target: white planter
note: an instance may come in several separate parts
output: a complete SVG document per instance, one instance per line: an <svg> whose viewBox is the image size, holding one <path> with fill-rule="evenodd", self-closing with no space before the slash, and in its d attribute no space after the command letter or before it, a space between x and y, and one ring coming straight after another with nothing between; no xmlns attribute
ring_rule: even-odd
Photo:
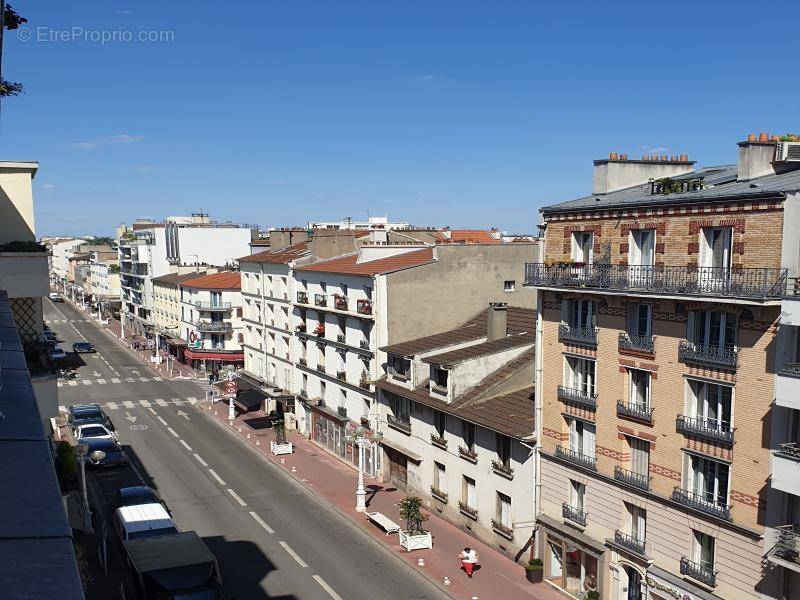
<svg viewBox="0 0 800 600"><path fill-rule="evenodd" d="M399 535L401 546L409 552L420 549L428 549L432 548L432 535L429 531L423 534L410 534L406 531L400 531Z"/></svg>
<svg viewBox="0 0 800 600"><path fill-rule="evenodd" d="M276 455L289 454L293 453L293 447L291 442L280 444L276 443L275 441L271 441L270 444L271 452Z"/></svg>

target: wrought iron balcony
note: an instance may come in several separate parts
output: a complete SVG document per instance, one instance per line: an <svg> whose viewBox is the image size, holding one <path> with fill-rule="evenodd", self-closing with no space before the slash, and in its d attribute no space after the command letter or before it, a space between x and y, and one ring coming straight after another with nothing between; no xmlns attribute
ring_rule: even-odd
<svg viewBox="0 0 800 600"><path fill-rule="evenodd" d="M411 424L410 420L401 417L397 417L392 415L387 415L387 422L389 426L407 435L411 435Z"/></svg>
<svg viewBox="0 0 800 600"><path fill-rule="evenodd" d="M726 520L731 520L731 510L730 505L720 502L707 499L705 495L682 489L680 486L676 486L673 491L672 496L673 500L683 505Z"/></svg>
<svg viewBox="0 0 800 600"><path fill-rule="evenodd" d="M359 348L366 350L370 350L370 345L369 340L360 340L359 344Z"/></svg>
<svg viewBox="0 0 800 600"><path fill-rule="evenodd" d="M525 270L525 285L540 287L567 289L581 288L620 291L639 291L657 294L726 297L760 300L781 298L787 293L787 269L761 268L721 268L715 267L624 265L592 264L559 264L527 263Z"/></svg>
<svg viewBox="0 0 800 600"><path fill-rule="evenodd" d="M231 302L207 302L195 301L194 305L196 309L204 311L225 311L230 310L232 306Z"/></svg>
<svg viewBox="0 0 800 600"><path fill-rule="evenodd" d="M346 343L346 336L347 335L339 333L341 334L337 334L337 342L342 343Z"/></svg>
<svg viewBox="0 0 800 600"><path fill-rule="evenodd" d="M614 539L615 543L624 548L642 557L646 556L646 546L644 541L627 534L619 530L615 530Z"/></svg>
<svg viewBox="0 0 800 600"><path fill-rule="evenodd" d="M298 360L299 364L305 366L307 366L307 358L303 357L300 357Z"/></svg>
<svg viewBox="0 0 800 600"><path fill-rule="evenodd" d="M327 299L326 295L322 294L315 294L315 306L324 307L328 306L327 305Z"/></svg>
<svg viewBox="0 0 800 600"><path fill-rule="evenodd" d="M443 437L433 433L430 434L431 444L445 450L447 449L447 440Z"/></svg>
<svg viewBox="0 0 800 600"><path fill-rule="evenodd" d="M728 445L733 444L735 428L731 428L729 424L704 418L694 418L683 415L678 415L676 421L676 428L679 433L695 437L700 437L711 441L724 443Z"/></svg>
<svg viewBox="0 0 800 600"><path fill-rule="evenodd" d="M800 536L795 530L795 526L791 525L777 527L779 531L778 539L771 553L786 560L796 563L800 563Z"/></svg>
<svg viewBox="0 0 800 600"><path fill-rule="evenodd" d="M716 586L716 571L706 566L694 562L686 557L682 557L680 561L680 573L700 582L712 587Z"/></svg>
<svg viewBox="0 0 800 600"><path fill-rule="evenodd" d="M558 336L559 342L563 342L587 345L596 345L597 341L598 327L577 327L562 323L559 325Z"/></svg>
<svg viewBox="0 0 800 600"><path fill-rule="evenodd" d="M620 352L647 354L651 355L654 354L654 341L655 337L651 335L632 335L625 332L620 332L618 338L618 348Z"/></svg>
<svg viewBox="0 0 800 600"><path fill-rule="evenodd" d="M621 400L617 400L617 415L620 417L627 418L646 423L652 423L652 419L653 409L638 403L625 402Z"/></svg>
<svg viewBox="0 0 800 600"><path fill-rule="evenodd" d="M738 368L738 358L739 348L713 345L702 345L693 343L683 339L679 344L678 355L680 362L699 364L717 368L734 369Z"/></svg>
<svg viewBox="0 0 800 600"><path fill-rule="evenodd" d="M364 315L372 315L372 305L371 300L361 299L357 301L357 313Z"/></svg>
<svg viewBox="0 0 800 600"><path fill-rule="evenodd" d="M596 457L586 455L578 451L560 445L555 447L555 455L556 457L584 467L592 470L596 470Z"/></svg>
<svg viewBox="0 0 800 600"><path fill-rule="evenodd" d="M565 502L562 505L562 517L580 525L584 527L587 525L587 521L588 513Z"/></svg>
<svg viewBox="0 0 800 600"><path fill-rule="evenodd" d="M297 294L297 303L302 304L308 304L308 293L304 291L298 291Z"/></svg>
<svg viewBox="0 0 800 600"><path fill-rule="evenodd" d="M459 446L458 451L460 457L474 464L478 462L478 457L477 453L473 450L469 448L463 446Z"/></svg>
<svg viewBox="0 0 800 600"><path fill-rule="evenodd" d="M647 475L634 472L623 468L619 466L615 466L614 477L616 480L643 490L649 490L651 477Z"/></svg>
<svg viewBox="0 0 800 600"><path fill-rule="evenodd" d="M793 442L789 443L781 443L779 448L778 453L786 456L795 460L800 461L800 444Z"/></svg>
<svg viewBox="0 0 800 600"><path fill-rule="evenodd" d="M780 368L779 373L782 375L786 375L796 377L800 377L800 363L784 363Z"/></svg>
<svg viewBox="0 0 800 600"><path fill-rule="evenodd" d="M232 331L232 325L230 322L220 321L205 321L202 320L194 322L194 327L200 331L215 332L228 332Z"/></svg>
<svg viewBox="0 0 800 600"><path fill-rule="evenodd" d="M597 402L597 394L574 388L571 388L559 385L557 389L557 395L558 399L573 404L592 410L596 410Z"/></svg>
<svg viewBox="0 0 800 600"><path fill-rule="evenodd" d="M501 462L492 460L491 464L493 472L506 478L512 481L513 477L514 469L506 465Z"/></svg>
<svg viewBox="0 0 800 600"><path fill-rule="evenodd" d="M461 513L470 518L477 521L478 515L478 509L471 507L465 503L459 500L458 506Z"/></svg>

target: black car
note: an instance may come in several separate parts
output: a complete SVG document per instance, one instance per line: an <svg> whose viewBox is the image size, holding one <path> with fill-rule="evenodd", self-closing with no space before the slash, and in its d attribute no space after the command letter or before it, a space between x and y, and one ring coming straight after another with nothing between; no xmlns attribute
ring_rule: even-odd
<svg viewBox="0 0 800 600"><path fill-rule="evenodd" d="M159 503L163 503L159 493L155 490L147 486L133 486L120 489L117 494L117 508L144 504Z"/></svg>
<svg viewBox="0 0 800 600"><path fill-rule="evenodd" d="M88 446L88 454L100 450L106 455L98 461L89 460L89 465L95 467L104 467L122 465L127 464L128 460L127 456L120 446L114 440L106 438L85 438L81 441Z"/></svg>
<svg viewBox="0 0 800 600"><path fill-rule="evenodd" d="M73 351L76 353L91 353L96 352L95 347L89 342L84 341L82 342L77 342L72 345Z"/></svg>
<svg viewBox="0 0 800 600"><path fill-rule="evenodd" d="M115 427L109 418L102 410L98 404L77 404L69 407L69 424L74 429L81 425L92 424L100 424L104 425L111 431L115 431Z"/></svg>

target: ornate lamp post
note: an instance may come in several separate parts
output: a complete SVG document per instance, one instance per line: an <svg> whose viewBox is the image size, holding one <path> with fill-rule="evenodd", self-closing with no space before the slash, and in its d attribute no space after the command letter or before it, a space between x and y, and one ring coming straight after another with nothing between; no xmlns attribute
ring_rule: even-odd
<svg viewBox="0 0 800 600"><path fill-rule="evenodd" d="M366 512L366 492L364 484L364 463L365 449L368 447L378 443L382 438L384 434L377 432L373 432L363 427L357 427L352 433L345 436L345 442L354 444L358 449L359 454L358 471L358 480L356 492L356 511L361 512Z"/></svg>
<svg viewBox="0 0 800 600"><path fill-rule="evenodd" d="M92 452L88 452L89 448L87 444L78 444L76 447L76 453L80 468L82 495L82 509L84 521L84 530L90 533L93 531L92 526L92 514L89 503L86 481L85 464L88 459L95 463L101 461L105 456L105 452L98 450Z"/></svg>

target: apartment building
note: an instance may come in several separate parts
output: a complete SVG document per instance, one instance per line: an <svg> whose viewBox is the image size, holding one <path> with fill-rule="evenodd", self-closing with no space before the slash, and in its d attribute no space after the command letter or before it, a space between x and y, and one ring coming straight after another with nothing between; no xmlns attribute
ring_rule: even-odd
<svg viewBox="0 0 800 600"><path fill-rule="evenodd" d="M539 290L536 341L537 426L540 452L537 549L545 564L545 580L574 597L583 598L591 589L610 599L726 598L735 600L776 596L775 570L764 567L765 513L770 477L770 422L774 391L773 361L775 333L786 288L788 262L796 270L800 172L779 156L785 148L764 134L738 143L738 164L698 169L685 157L652 156L633 161L618 153L594 162L593 194L542 209L545 243L544 262L527 265L526 284Z"/></svg>
<svg viewBox="0 0 800 600"><path fill-rule="evenodd" d="M217 373L224 368L230 369L243 366L244 358L243 350L241 277L239 271L225 271L184 280L179 284L181 304L180 330L188 344L183 353L184 360L196 370L213 373Z"/></svg>
<svg viewBox="0 0 800 600"><path fill-rule="evenodd" d="M365 240L355 253L296 267L294 271L295 301L292 313L295 349L295 392L299 398L294 410L298 426L322 447L347 462L356 463L358 454L343 440L346 434L359 425L380 430L374 383L383 373L386 354L379 348L417 338L421 331L437 333L459 326L491 302L506 301L512 305L533 308L535 295L522 287L523 265L515 262L537 256L538 245L534 244L441 245L420 247L419 243L393 246ZM370 476L383 477L382 449L374 445L366 450L366 471Z"/></svg>
<svg viewBox="0 0 800 600"><path fill-rule="evenodd" d="M423 498L428 507L515 560L530 543L535 523L534 485L535 481L534 374L534 354L535 310L493 303L456 329L380 348L388 357L376 386L384 458L383 479Z"/></svg>
<svg viewBox="0 0 800 600"><path fill-rule="evenodd" d="M197 213L187 217L169 217L162 222L142 221L133 224L132 230L121 237L119 243L119 254L122 306L121 316L126 326L131 327L139 334L153 333L155 325L153 314L154 298L152 279L174 272L185 272L193 267L210 265L233 266L238 257L248 252L250 240L258 237L257 225L222 223L212 221L207 214Z"/></svg>
<svg viewBox="0 0 800 600"><path fill-rule="evenodd" d="M173 357L183 357L183 350L187 345L187 340L182 338L181 321L181 303L180 284L185 281L198 278L208 274L215 273L217 269L203 269L196 268L187 273L171 273L152 279L153 297L153 309L152 314L154 330L160 334L163 344Z"/></svg>
<svg viewBox="0 0 800 600"><path fill-rule="evenodd" d="M78 247L88 242L84 239L69 237L57 237L59 238L49 239L45 242L51 252L50 263L50 268L51 278L55 283L60 284L66 283L68 272L68 261Z"/></svg>
<svg viewBox="0 0 800 600"><path fill-rule="evenodd" d="M91 293L96 302L99 300L107 301L119 301L120 289L119 264L116 254L111 258L103 258L99 252L93 251L90 257L90 271Z"/></svg>

